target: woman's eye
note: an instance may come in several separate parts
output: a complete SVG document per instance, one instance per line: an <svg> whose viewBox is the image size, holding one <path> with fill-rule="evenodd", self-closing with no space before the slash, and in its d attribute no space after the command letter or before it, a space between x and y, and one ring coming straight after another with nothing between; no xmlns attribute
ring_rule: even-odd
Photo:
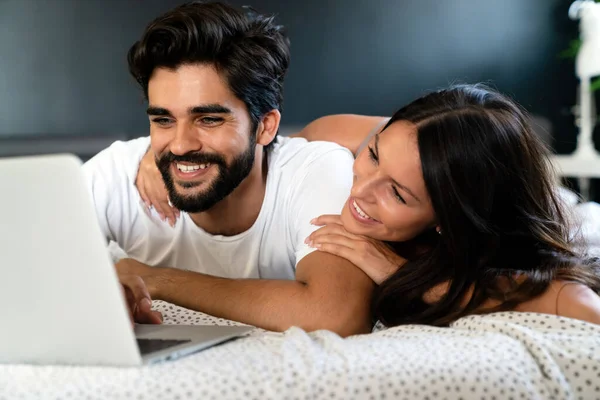
<svg viewBox="0 0 600 400"><path fill-rule="evenodd" d="M370 145L369 147L368 145L369 157L374 163L376 163L378 162L378 158L373 149Z"/></svg>
<svg viewBox="0 0 600 400"><path fill-rule="evenodd" d="M397 187L392 186L392 191L393 189L394 196L396 199L398 201L403 204L406 204L406 202L402 196L401 196L396 188Z"/></svg>

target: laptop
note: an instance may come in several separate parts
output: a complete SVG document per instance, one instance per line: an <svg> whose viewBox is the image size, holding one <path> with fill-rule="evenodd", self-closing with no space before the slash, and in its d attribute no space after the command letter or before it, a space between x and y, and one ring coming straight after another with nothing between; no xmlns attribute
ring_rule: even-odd
<svg viewBox="0 0 600 400"><path fill-rule="evenodd" d="M91 196L81 168L82 162L77 156L66 154L0 158L0 258L0 363L21 364L46 364L134 366L174 359L236 338L250 331L253 327L237 326L136 325L132 327L121 288L96 216Z"/></svg>

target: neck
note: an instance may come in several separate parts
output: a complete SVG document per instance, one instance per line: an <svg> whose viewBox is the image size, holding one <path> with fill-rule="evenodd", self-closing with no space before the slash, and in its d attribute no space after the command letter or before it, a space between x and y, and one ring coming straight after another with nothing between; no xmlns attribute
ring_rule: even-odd
<svg viewBox="0 0 600 400"><path fill-rule="evenodd" d="M231 236L239 234L249 229L255 222L260 212L264 199L266 188L266 182L268 166L267 161L267 156L262 146L257 146L254 164L250 173L236 189L226 197L210 209L203 212L190 214L190 216L194 223L208 233L215 235Z"/></svg>

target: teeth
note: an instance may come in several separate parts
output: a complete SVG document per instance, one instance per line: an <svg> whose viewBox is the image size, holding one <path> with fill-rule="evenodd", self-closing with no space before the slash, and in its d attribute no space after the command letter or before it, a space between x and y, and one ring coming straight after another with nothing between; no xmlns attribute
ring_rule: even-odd
<svg viewBox="0 0 600 400"><path fill-rule="evenodd" d="M356 211L357 211L359 215L366 219L369 219L374 220L373 218L368 215L359 207L355 201L353 201L353 205Z"/></svg>
<svg viewBox="0 0 600 400"><path fill-rule="evenodd" d="M205 169L207 168L211 165L209 164L189 165L185 165L177 163L176 166L180 171L185 172L191 172L196 171L200 169Z"/></svg>

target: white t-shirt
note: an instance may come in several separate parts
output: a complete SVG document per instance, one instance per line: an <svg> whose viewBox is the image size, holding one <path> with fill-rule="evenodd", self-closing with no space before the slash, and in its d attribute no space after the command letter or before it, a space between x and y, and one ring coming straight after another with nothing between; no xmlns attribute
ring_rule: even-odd
<svg viewBox="0 0 600 400"><path fill-rule="evenodd" d="M304 243L305 238L317 228L310 224L311 219L323 214L339 214L349 195L352 184L352 170L353 156L348 150L336 144L327 142L308 142L304 139L280 137L268 154L268 169L265 196L258 218L249 230L234 236L212 235L199 228L184 211L173 228L154 213L148 215L135 184L139 163L149 146L149 137L144 137L126 142L117 141L84 164L83 168L88 181L102 231L111 243L110 247L114 260L126 256L152 266L172 267L231 278L294 279L297 262L314 250Z"/></svg>

